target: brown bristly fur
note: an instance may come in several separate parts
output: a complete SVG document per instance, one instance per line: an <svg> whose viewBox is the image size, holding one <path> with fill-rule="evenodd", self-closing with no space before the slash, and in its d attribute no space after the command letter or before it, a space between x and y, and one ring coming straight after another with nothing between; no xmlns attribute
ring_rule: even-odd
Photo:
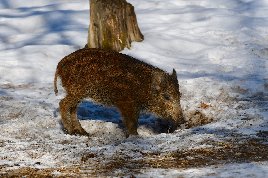
<svg viewBox="0 0 268 178"><path fill-rule="evenodd" d="M163 118L168 119L177 126L179 124L184 122L180 102L180 96L179 87L175 70L170 75L158 68L152 66L127 55L112 51L97 49L87 49L83 48L65 57L59 62L55 73L54 84L54 90L57 95L57 77L60 77L67 94L65 98L60 101L60 110L64 127L69 134L76 134L87 135L86 131L81 126L76 116L76 108L80 101L85 98L90 98L94 101L101 104L115 106L120 110L123 122L127 129L127 134L137 135L138 118L141 111L144 110L155 114Z"/></svg>

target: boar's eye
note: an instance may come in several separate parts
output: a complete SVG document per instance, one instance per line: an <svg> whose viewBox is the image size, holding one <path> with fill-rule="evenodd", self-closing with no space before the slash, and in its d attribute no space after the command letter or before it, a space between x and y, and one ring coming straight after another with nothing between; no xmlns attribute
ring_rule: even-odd
<svg viewBox="0 0 268 178"><path fill-rule="evenodd" d="M171 98L169 94L163 94L164 99L166 100L170 100Z"/></svg>

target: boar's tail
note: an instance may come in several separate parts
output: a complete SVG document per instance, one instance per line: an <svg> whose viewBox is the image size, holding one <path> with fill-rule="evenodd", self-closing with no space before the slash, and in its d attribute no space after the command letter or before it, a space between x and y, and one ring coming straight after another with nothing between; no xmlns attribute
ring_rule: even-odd
<svg viewBox="0 0 268 178"><path fill-rule="evenodd" d="M58 72L58 68L55 73L54 80L54 90L56 96L58 93L57 84Z"/></svg>

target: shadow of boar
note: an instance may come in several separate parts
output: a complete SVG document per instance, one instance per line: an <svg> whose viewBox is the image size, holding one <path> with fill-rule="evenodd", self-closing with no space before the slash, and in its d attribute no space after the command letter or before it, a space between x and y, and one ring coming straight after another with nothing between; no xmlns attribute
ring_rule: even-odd
<svg viewBox="0 0 268 178"><path fill-rule="evenodd" d="M89 98L98 103L109 106L114 106L118 108L121 114L122 120L126 128L126 135L138 135L137 131L139 114L143 111L151 113L165 120L169 123L167 127L171 133L176 129L178 125L183 124L184 120L180 103L180 98L179 85L177 79L176 71L174 69L171 75L162 70L127 55L112 51L97 49L88 49L84 48L74 52L64 58L58 63L54 80L54 90L56 95L58 93L57 86L57 78L60 77L63 87L66 91L66 96L59 102L61 116L64 129L68 134L89 135L81 126L77 118L77 106L84 98Z"/></svg>

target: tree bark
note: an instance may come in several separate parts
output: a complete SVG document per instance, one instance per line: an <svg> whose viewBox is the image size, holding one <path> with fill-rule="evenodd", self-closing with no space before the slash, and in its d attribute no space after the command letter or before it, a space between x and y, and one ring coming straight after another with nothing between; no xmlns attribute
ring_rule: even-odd
<svg viewBox="0 0 268 178"><path fill-rule="evenodd" d="M122 51L125 47L130 48L132 41L141 41L144 39L142 34L138 26L136 17L133 6L125 0L90 0L90 24L88 36L88 44L87 44L89 48L96 48L111 49L117 51Z"/></svg>

